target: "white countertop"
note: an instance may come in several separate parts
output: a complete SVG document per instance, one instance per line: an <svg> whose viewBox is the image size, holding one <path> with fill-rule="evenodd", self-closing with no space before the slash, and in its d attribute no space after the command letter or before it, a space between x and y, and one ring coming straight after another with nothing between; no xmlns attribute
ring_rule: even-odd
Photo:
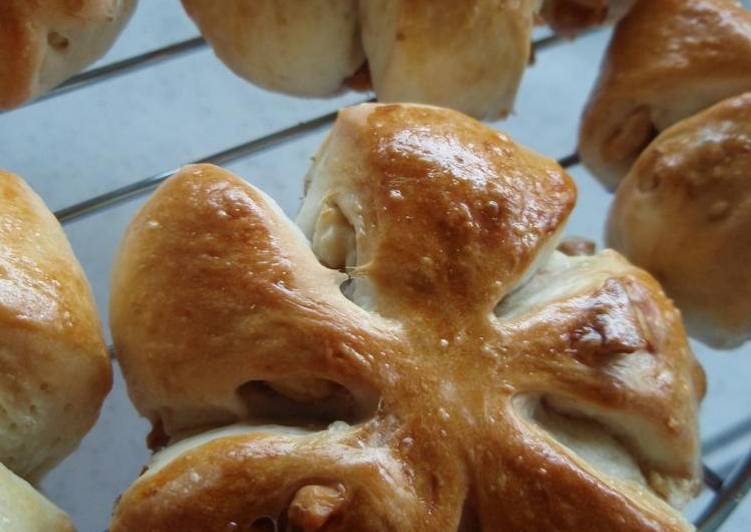
<svg viewBox="0 0 751 532"><path fill-rule="evenodd" d="M361 94L347 94L333 99L308 101L265 92L233 76L206 48L180 58L0 116L0 166L24 177L54 210L257 137L366 98ZM77 450L42 482L45 494L71 514L81 532L105 531L113 501L136 477L149 456L143 440L149 428L130 405L116 362L114 389L105 404L99 422ZM495 125L518 141L554 158L573 153L579 116L610 32L604 30L542 50L524 78L514 116ZM709 390L701 416L706 463L726 477L746 450L751 449L751 345L734 352L715 352L696 342L694 347L708 374ZM103 323L107 324L108 280L113 254L131 216L144 201L143 197L65 225L65 229L93 286ZM325 132L320 132L226 166L273 196L287 213L293 216L300 201L302 177ZM142 1L134 18L112 51L99 64L107 63L197 35L197 31L176 2ZM599 242L610 197L579 165L570 170L579 187L578 206L568 226L568 233L593 238ZM725 525L724 531L751 531L751 496ZM692 516L707 500L706 494L687 511Z"/></svg>

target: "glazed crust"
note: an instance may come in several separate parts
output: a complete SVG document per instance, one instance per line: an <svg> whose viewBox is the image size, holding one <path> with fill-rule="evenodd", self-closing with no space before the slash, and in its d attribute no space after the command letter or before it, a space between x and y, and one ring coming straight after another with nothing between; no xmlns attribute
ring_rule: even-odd
<svg viewBox="0 0 751 532"><path fill-rule="evenodd" d="M0 426L0 462L25 479L36 479L72 451L97 418L102 403L111 386L111 370L90 288L59 224L40 199L20 178L12 174L0 172L0 368L0 404L3 414Z"/></svg>
<svg viewBox="0 0 751 532"><path fill-rule="evenodd" d="M628 15L617 25L602 65L599 78L583 114L580 133L579 150L584 163L608 188L615 188L628 171L639 154L658 133L673 124L723 99L751 89L751 14L733 0L638 0Z"/></svg>
<svg viewBox="0 0 751 532"><path fill-rule="evenodd" d="M748 267L751 257L751 195L748 188L751 175L751 92L723 101L706 110L680 122L661 133L641 155L619 188L609 218L607 237L610 245L622 251L634 262L652 272L684 313L691 332L712 345L730 347L740 344L751 335L751 272Z"/></svg>
<svg viewBox="0 0 751 532"><path fill-rule="evenodd" d="M304 96L326 96L337 92L345 85L362 86L361 80L368 79L381 101L412 101L451 107L478 117L496 117L510 112L521 77L529 60L532 19L539 2L535 0L508 2L504 0L391 0L377 2L352 0L318 0L306 2L287 0L234 0L223 2L207 0L183 0L183 4L219 57L238 75L269 89Z"/></svg>
<svg viewBox="0 0 751 532"><path fill-rule="evenodd" d="M0 5L0 109L7 109L15 107L61 83L101 57L110 47L118 34L129 18L135 6L135 0L4 0Z"/></svg>
<svg viewBox="0 0 751 532"><path fill-rule="evenodd" d="M594 241L581 237L569 237L565 239L558 245L557 250L568 256L590 256L595 254L596 248L596 244Z"/></svg>
<svg viewBox="0 0 751 532"><path fill-rule="evenodd" d="M311 384L330 381L347 390L351 426L296 434L250 429L195 445L161 460L126 492L117 507L110 530L218 530L232 522L241 527L265 516L309 530L690 530L690 526L655 494L677 503L700 486L696 409L703 392L703 375L687 345L679 316L653 279L611 251L595 257L568 258L552 251L576 198L572 181L556 163L523 149L503 135L456 112L414 105L365 105L343 110L311 169L298 222L312 242L312 248L267 197L229 172L207 165L186 167L159 189L130 225L113 274L112 330L134 404L174 441L189 431L258 416L244 383L262 381L274 400L285 406L318 404L340 389ZM630 451L641 484L603 471L556 438L536 415L540 410L569 419L580 418ZM331 267L346 268L352 281L350 300L339 289L348 277Z"/></svg>

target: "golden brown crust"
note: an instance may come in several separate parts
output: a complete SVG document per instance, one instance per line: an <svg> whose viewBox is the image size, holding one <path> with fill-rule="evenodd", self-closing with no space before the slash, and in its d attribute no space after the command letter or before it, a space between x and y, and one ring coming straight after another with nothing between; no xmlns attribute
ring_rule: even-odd
<svg viewBox="0 0 751 532"><path fill-rule="evenodd" d="M334 355L341 344L362 350L369 337L353 337L347 326L362 317L339 301L339 285L345 276L321 267L303 241L279 214L270 211L264 195L217 167L189 166L159 189L152 200L131 224L113 273L111 324L119 361L130 381L129 394L141 412L154 422L161 421L168 435L206 423L215 425L250 415L239 392L244 383L304 377L325 379L345 385L349 389L363 389L363 403L369 384L354 361ZM315 375L301 362L315 360ZM278 358L279 367L267 364L268 357ZM206 359L206 353L221 353L221 357ZM207 370L214 376L206 380Z"/></svg>
<svg viewBox="0 0 751 532"><path fill-rule="evenodd" d="M111 385L111 370L90 288L58 223L39 197L15 175L0 171L0 328L2 332L0 344L0 398L4 414L1 432L0 461L24 478L37 478L74 449L96 420L101 404Z"/></svg>
<svg viewBox="0 0 751 532"><path fill-rule="evenodd" d="M451 530L474 523L486 530L690 530L690 526L653 493L675 500L694 491L699 483L696 407L703 390L702 374L687 345L679 316L653 279L612 252L585 258L547 257L574 203L573 183L555 163L514 145L508 138L458 114L430 107L366 105L344 110L312 168L300 221L323 260L338 268L342 259L354 267L354 303L338 291L343 275L322 266L266 197L228 172L209 166L187 167L158 190L128 229L114 275L112 321L115 341L132 396L141 412L162 422L173 437L183 430L244 417L234 394L245 380L329 379L347 387L364 417L351 429L331 428L304 435L272 434L266 429L217 438L175 455L140 478L121 499L111 525L113 532L148 529L214 530L229 523L251 523L265 515L283 521L290 518L323 519L326 530ZM601 434L612 433L633 455L644 486L598 469L542 428L530 411L540 408L590 420ZM185 416L199 405L213 405L215 416ZM280 401L289 389L288 381L278 389ZM525 286L517 287L534 270L539 270Z"/></svg>
<svg viewBox="0 0 751 532"><path fill-rule="evenodd" d="M317 530L316 521L324 523L327 530L359 530L363 531L416 530L423 516L421 500L411 487L410 475L388 449L359 448L357 439L351 435L326 438L296 438L261 433L219 439L184 454L164 468L148 476L148 481L137 484L124 495L117 507L109 530L116 531L132 530L201 532L225 530L229 523L248 526L268 516L290 524L313 521L299 530ZM306 498L314 505L334 505L316 519L304 504Z"/></svg>
<svg viewBox="0 0 751 532"><path fill-rule="evenodd" d="M748 192L751 173L751 92L726 100L665 130L641 155L619 188L609 217L608 236L610 244L656 276L683 312L692 331L705 341L718 346L736 346L751 335L751 272L748 267L751 257L751 197Z"/></svg>
<svg viewBox="0 0 751 532"><path fill-rule="evenodd" d="M682 119L723 99L751 89L751 14L732 0L639 0L625 18L617 25L601 68L601 73L583 115L580 133L579 147L582 160L605 185L613 189L627 172L639 154L659 131Z"/></svg>
<svg viewBox="0 0 751 532"><path fill-rule="evenodd" d="M53 87L81 70L104 54L132 13L136 0L47 0L4 0L0 6L0 109L7 109L15 107Z"/></svg>
<svg viewBox="0 0 751 532"><path fill-rule="evenodd" d="M362 206L354 230L362 235L356 244L360 264L350 275L367 277L378 291L377 309L382 315L406 317L419 310L419 314L453 314L480 305L488 311L516 285L544 247L555 238L574 205L576 194L572 181L555 162L536 155L513 143L508 137L457 112L424 106L384 105L359 107L342 111L333 135L343 137L363 159L356 162L369 170L366 174L344 176L330 185L331 191L326 200L337 207L342 196L358 196ZM325 166L328 160L321 156L325 163L318 173L332 175L336 171ZM311 236L308 222L301 219L303 229ZM450 297L451 308L443 303Z"/></svg>

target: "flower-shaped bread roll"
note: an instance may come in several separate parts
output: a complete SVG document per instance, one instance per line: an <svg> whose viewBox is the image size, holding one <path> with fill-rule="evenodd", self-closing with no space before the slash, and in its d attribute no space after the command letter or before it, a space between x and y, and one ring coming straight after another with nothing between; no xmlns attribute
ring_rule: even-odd
<svg viewBox="0 0 751 532"><path fill-rule="evenodd" d="M608 188L615 188L641 152L658 133L673 124L725 98L751 90L751 14L734 0L638 0L627 16L618 23L603 62L599 78L582 117L579 144L579 149L583 162Z"/></svg>
<svg viewBox="0 0 751 532"><path fill-rule="evenodd" d="M348 85L359 85L354 79L368 78L380 101L412 101L448 106L479 117L504 115L511 111L516 92L530 55L533 16L538 7L539 0L461 0L388 0L376 2L361 0L224 0L182 0L184 6L220 58L238 75L268 89L303 96L328 96Z"/></svg>
<svg viewBox="0 0 751 532"><path fill-rule="evenodd" d="M56 86L94 62L106 53L129 18L137 0L48 0L44 1L16 0L3 0L0 4L0 110L16 107Z"/></svg>
<svg viewBox="0 0 751 532"><path fill-rule="evenodd" d="M751 175L751 92L723 101L704 111L677 123L660 134L641 155L617 191L609 222L608 238L611 245L656 276L686 316L690 330L704 340L718 346L735 346L751 336Z"/></svg>
<svg viewBox="0 0 751 532"><path fill-rule="evenodd" d="M692 527L662 499L678 503L693 494L700 482L696 413L704 378L687 344L678 314L652 278L611 251L592 257L567 257L553 250L576 198L573 183L557 164L513 143L508 137L454 111L415 105L364 105L343 110L312 166L297 229L268 197L229 172L212 166L187 166L158 190L129 226L114 272L111 315L115 344L134 403L171 444L118 501L110 531L200 531L256 529L277 526L281 530L688 530ZM185 435L240 420L288 426L236 426L183 439Z"/></svg>

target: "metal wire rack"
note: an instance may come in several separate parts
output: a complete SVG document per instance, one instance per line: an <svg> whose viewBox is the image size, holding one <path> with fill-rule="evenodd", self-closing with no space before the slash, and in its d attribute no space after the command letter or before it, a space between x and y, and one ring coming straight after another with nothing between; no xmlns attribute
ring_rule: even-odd
<svg viewBox="0 0 751 532"><path fill-rule="evenodd" d="M206 42L200 37L195 37L86 71L72 78L28 105L53 98L121 76L193 53L206 47ZM705 486L712 492L713 496L694 523L700 532L711 532L719 529L751 489L751 450L725 479L707 466L703 466ZM332 112L298 123L263 136L257 137L194 161L198 163L211 163L221 165L256 155L271 148L292 142L330 125L336 119L336 113ZM109 209L126 201L148 192L175 173L178 169L171 169L135 181L125 186L80 201L58 210L54 213L63 225L83 217ZM553 34L536 40L533 44L534 53L539 53L552 46L565 45L563 40ZM558 159L559 164L565 168L574 167L580 163L578 154L572 153Z"/></svg>

